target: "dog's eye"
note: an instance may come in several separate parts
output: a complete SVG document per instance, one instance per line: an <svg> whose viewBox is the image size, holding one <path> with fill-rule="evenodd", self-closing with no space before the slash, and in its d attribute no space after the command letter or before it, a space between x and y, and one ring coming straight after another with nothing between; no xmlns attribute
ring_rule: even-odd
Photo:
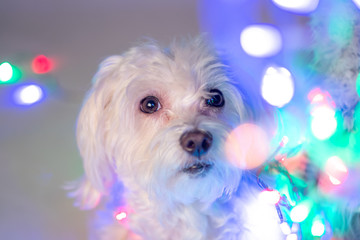
<svg viewBox="0 0 360 240"><path fill-rule="evenodd" d="M216 107L219 108L224 106L225 102L222 92L217 89L212 89L211 91L210 89L211 97L207 99L205 99L206 106L207 105L212 107Z"/></svg>
<svg viewBox="0 0 360 240"><path fill-rule="evenodd" d="M159 110L161 107L160 101L156 97L152 96L148 96L141 100L140 105L140 110L145 113L147 114L151 114Z"/></svg>

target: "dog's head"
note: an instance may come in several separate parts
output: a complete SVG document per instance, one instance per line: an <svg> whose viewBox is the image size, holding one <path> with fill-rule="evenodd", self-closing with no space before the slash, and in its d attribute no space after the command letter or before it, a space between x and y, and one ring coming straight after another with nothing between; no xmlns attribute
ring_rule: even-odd
<svg viewBox="0 0 360 240"><path fill-rule="evenodd" d="M147 191L151 197L159 197L164 200L190 203L195 201L210 202L237 188L241 175L241 171L230 165L226 159L223 146L229 132L244 119L246 114L241 95L228 78L223 66L214 55L203 40L198 39L188 42L175 43L169 48L164 50L154 43L147 43L131 49L123 55L110 57L102 63L94 79L94 84L79 116L77 133L79 149L84 161L86 176L91 184L101 192L105 192L114 180L122 180L125 186L133 190L140 189Z"/></svg>

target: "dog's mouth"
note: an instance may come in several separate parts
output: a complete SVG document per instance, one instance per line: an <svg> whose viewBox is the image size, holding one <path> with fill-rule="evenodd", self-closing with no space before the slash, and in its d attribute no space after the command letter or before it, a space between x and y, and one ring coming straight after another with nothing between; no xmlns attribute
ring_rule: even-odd
<svg viewBox="0 0 360 240"><path fill-rule="evenodd" d="M197 162L191 165L184 168L183 171L186 173L193 175L201 175L207 173L212 167L213 165L214 164L208 161L203 161L201 162Z"/></svg>

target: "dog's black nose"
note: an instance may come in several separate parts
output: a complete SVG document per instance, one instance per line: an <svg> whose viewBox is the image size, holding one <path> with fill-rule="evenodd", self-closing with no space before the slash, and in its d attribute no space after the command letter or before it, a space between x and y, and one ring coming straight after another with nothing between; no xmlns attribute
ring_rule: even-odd
<svg viewBox="0 0 360 240"><path fill-rule="evenodd" d="M185 151L195 156L199 157L204 154L208 151L212 144L213 137L212 136L209 132L198 130L194 130L186 132L180 137L180 144Z"/></svg>

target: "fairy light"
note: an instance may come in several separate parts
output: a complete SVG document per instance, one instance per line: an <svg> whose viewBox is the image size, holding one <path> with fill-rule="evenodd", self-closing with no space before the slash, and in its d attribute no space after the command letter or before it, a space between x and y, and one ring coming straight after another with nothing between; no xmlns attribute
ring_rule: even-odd
<svg viewBox="0 0 360 240"><path fill-rule="evenodd" d="M298 240L298 239L297 235L293 233L294 234L289 234L286 238L286 240Z"/></svg>
<svg viewBox="0 0 360 240"><path fill-rule="evenodd" d="M22 105L31 105L35 103L40 101L44 96L44 93L41 87L37 85L33 84L28 84L30 85L24 85L16 89L16 90L14 93L14 99L17 104Z"/></svg>
<svg viewBox="0 0 360 240"><path fill-rule="evenodd" d="M293 222L297 222L298 223L302 222L307 218L310 211L308 204L304 203L300 203L293 208L290 213L290 217Z"/></svg>
<svg viewBox="0 0 360 240"><path fill-rule="evenodd" d="M261 93L263 98L270 104L274 106L281 107L289 103L293 96L294 92L294 85L292 76L289 70L283 67L271 66L266 69L262 79Z"/></svg>
<svg viewBox="0 0 360 240"><path fill-rule="evenodd" d="M50 72L53 68L53 64L52 60L44 55L39 55L35 57L32 62L32 69L34 73L39 74L44 74Z"/></svg>
<svg viewBox="0 0 360 240"><path fill-rule="evenodd" d="M281 50L282 46L282 38L280 32L274 26L262 24L256 25L251 25L245 28L241 33L240 38L240 42L243 49L248 55L256 57L269 57L277 54Z"/></svg>
<svg viewBox="0 0 360 240"><path fill-rule="evenodd" d="M333 185L339 185L343 183L347 177L348 173L348 170L346 166L340 158L336 156L333 156L327 159L325 166L325 173L328 175L329 179Z"/></svg>
<svg viewBox="0 0 360 240"><path fill-rule="evenodd" d="M321 219L315 218L312 224L311 231L312 235L316 237L321 237L325 232L325 227L324 223L320 220Z"/></svg>
<svg viewBox="0 0 360 240"><path fill-rule="evenodd" d="M288 235L291 234L291 229L288 223L286 222L284 222L280 224L281 231L282 231L284 235Z"/></svg>
<svg viewBox="0 0 360 240"><path fill-rule="evenodd" d="M311 129L313 134L317 139L322 140L323 140L327 139L333 135L337 127L337 121L335 117L335 111L331 108L329 106L323 105L324 106L315 107L312 113Z"/></svg>
<svg viewBox="0 0 360 240"><path fill-rule="evenodd" d="M284 0L273 0L273 3L280 8L286 10L293 12L300 13L307 13L315 10L317 7L319 3L319 0L298 0L294 1Z"/></svg>
<svg viewBox="0 0 360 240"><path fill-rule="evenodd" d="M281 197L280 193L276 190L272 190L268 189L263 191L259 194L259 200L264 203L271 204L275 205L276 204L280 201Z"/></svg>
<svg viewBox="0 0 360 240"><path fill-rule="evenodd" d="M13 69L10 63L6 62L2 62L4 63L0 64L0 82L8 82L13 76Z"/></svg>
<svg viewBox="0 0 360 240"><path fill-rule="evenodd" d="M117 214L116 214L115 218L119 221L121 221L127 217L127 214L125 212L121 212Z"/></svg>
<svg viewBox="0 0 360 240"><path fill-rule="evenodd" d="M360 9L360 0L352 0L355 5Z"/></svg>

